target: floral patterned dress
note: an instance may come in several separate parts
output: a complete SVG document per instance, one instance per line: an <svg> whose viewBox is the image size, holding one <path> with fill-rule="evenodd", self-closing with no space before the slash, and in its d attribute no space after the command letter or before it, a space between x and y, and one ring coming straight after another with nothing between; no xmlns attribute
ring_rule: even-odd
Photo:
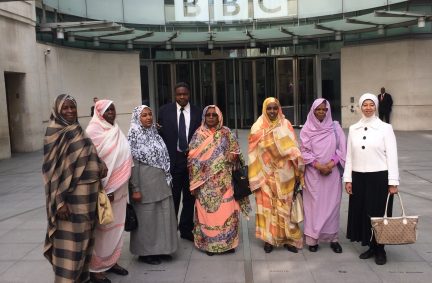
<svg viewBox="0 0 432 283"><path fill-rule="evenodd" d="M190 191L196 196L195 211L195 226L193 231L195 244L197 248L203 251L217 253L222 253L238 246L239 236L239 227L240 211L248 212L250 208L249 200L246 198L238 202L234 198L234 193L232 183L232 168L235 165L227 160L228 153L240 154L239 144L236 138L230 129L221 125L222 115L218 110L219 120L219 125L214 131L206 127L203 122L201 127L195 133L190 143L189 148L188 165L190 174Z"/></svg>

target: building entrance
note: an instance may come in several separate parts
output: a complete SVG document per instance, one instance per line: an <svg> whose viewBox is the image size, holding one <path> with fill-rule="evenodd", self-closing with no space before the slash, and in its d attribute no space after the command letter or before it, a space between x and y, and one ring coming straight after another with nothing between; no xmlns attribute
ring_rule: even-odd
<svg viewBox="0 0 432 283"><path fill-rule="evenodd" d="M164 104L175 100L173 88L176 82L183 81L188 83L191 87L191 102L202 108L210 104L216 104L224 114L224 124L231 128L250 128L254 122L262 114L262 104L266 97L274 96L280 100L283 112L293 125L301 125L305 122L309 107L317 96L316 77L316 62L315 57L297 57L283 58L268 57L262 58L199 60L168 62L154 61L155 87L154 107L157 109Z"/></svg>

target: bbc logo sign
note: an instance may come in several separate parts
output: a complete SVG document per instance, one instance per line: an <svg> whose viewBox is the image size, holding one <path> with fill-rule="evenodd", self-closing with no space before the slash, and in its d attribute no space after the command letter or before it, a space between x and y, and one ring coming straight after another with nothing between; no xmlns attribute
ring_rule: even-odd
<svg viewBox="0 0 432 283"><path fill-rule="evenodd" d="M252 9L249 9L249 0L175 0L175 21L204 21L206 22L211 20L215 21L225 21L255 19L270 18L289 17L288 4L288 0L253 0ZM213 15L212 20L209 16Z"/></svg>

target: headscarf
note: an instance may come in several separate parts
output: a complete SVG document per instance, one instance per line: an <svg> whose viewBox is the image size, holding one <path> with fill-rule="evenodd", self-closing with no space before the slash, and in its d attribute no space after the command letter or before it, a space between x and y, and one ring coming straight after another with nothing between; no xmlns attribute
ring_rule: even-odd
<svg viewBox="0 0 432 283"><path fill-rule="evenodd" d="M63 105L66 100L72 101L76 105L75 99L71 96L66 94L62 94L57 97L54 103L44 140L44 158L42 170L45 187L47 216L48 220L47 234L44 253L47 258L51 262L52 237L57 229L57 211L65 205L68 193L73 192L77 186L79 182L93 182L99 179L99 173L101 166L96 150L91 141L85 134L78 121L71 123L66 120L61 114L61 110Z"/></svg>
<svg viewBox="0 0 432 283"><path fill-rule="evenodd" d="M165 173L167 184L171 184L172 177L170 173L170 161L167 148L164 142L158 133L154 122L149 128L145 128L141 123L140 118L142 111L146 108L152 109L145 105L141 105L134 108L132 115L131 124L128 134L128 139L133 158L146 165L153 167L162 169Z"/></svg>
<svg viewBox="0 0 432 283"><path fill-rule="evenodd" d="M188 164L190 174L190 189L191 191L199 187L203 184L210 178L222 170L227 170L226 165L226 154L230 152L240 154L240 151L238 143L233 136L229 128L223 126L223 116L219 108L215 105L209 105L203 109L201 126L196 131L193 136L189 145ZM210 129L205 123L205 115L210 108L214 108L219 118L219 122L215 131Z"/></svg>
<svg viewBox="0 0 432 283"><path fill-rule="evenodd" d="M276 98L270 97L264 100L262 114L253 125L251 129L251 133L249 137L249 147L248 151L249 159L249 179L252 190L256 190L264 185L266 178L265 176L273 170L271 167L271 155L276 155L286 161L291 161L297 172L304 171L303 161L301 155L291 123L286 119L282 113L281 106L279 102ZM268 104L275 102L279 108L277 119L275 121L271 121L266 112ZM274 145L276 151L268 152L270 149L269 143ZM287 194L285 192L280 194L279 198L286 198ZM261 140L267 141L259 146ZM288 167L283 169L289 170Z"/></svg>
<svg viewBox="0 0 432 283"><path fill-rule="evenodd" d="M319 98L314 101L308 114L307 119L300 133L300 137L302 142L302 155L306 164L308 164L320 158L330 158L336 153L341 164L345 163L346 147L344 144L336 145L336 137L337 131L335 123L339 124L332 119L330 102L322 98ZM314 113L317 107L323 103L324 101L327 109L325 119L321 122L317 119ZM334 147L336 148L336 152L329 153L328 149ZM338 137L339 143L343 143L346 139L342 137ZM329 160L318 160L321 162L328 162Z"/></svg>
<svg viewBox="0 0 432 283"><path fill-rule="evenodd" d="M95 105L94 114L86 130L87 134L92 140L100 157L105 163L108 169L107 176L102 181L103 187L107 193L112 193L121 187L124 183L128 181L131 174L131 169L133 162L128 141L115 121L113 126L108 122L107 122L103 116L106 111L113 102L110 100L98 100Z"/></svg>
<svg viewBox="0 0 432 283"><path fill-rule="evenodd" d="M377 119L376 113L378 109L379 103L379 101L376 95L369 93L364 93L359 99L359 106L361 110L362 105L365 100L371 100L374 102L376 109L374 115L371 117L367 117L363 114L362 110L361 113L362 117L360 121L361 124L368 124L375 121Z"/></svg>

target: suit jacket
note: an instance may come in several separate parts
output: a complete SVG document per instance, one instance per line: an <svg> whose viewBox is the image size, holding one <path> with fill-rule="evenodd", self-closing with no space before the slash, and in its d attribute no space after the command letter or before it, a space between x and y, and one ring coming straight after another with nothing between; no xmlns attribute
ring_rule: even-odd
<svg viewBox="0 0 432 283"><path fill-rule="evenodd" d="M385 93L383 100L381 100L382 94L380 94L378 95L379 105L379 113L390 113L392 109L393 101L391 96L389 93Z"/></svg>
<svg viewBox="0 0 432 283"><path fill-rule="evenodd" d="M178 136L177 109L176 103L170 103L162 106L159 111L158 116L158 123L161 127L159 133L164 141L167 147L170 159L171 171L173 170L175 163L176 154L177 150ZM201 124L202 116L201 118L202 111L197 107L190 104L190 121L188 137L188 144L197 129Z"/></svg>

